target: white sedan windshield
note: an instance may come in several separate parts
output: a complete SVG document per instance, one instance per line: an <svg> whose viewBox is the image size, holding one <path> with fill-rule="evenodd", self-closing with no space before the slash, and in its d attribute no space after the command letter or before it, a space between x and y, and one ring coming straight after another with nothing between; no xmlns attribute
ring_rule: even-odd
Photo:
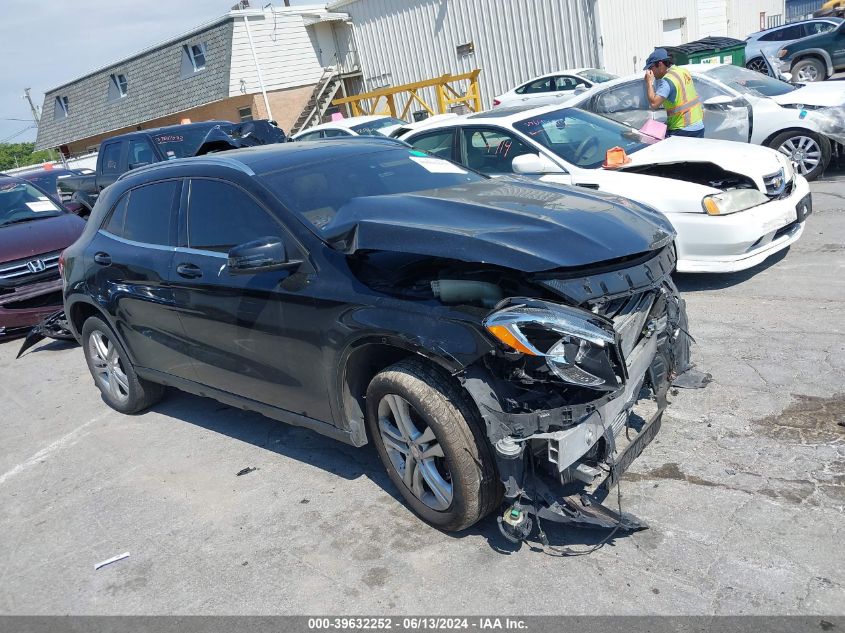
<svg viewBox="0 0 845 633"><path fill-rule="evenodd" d="M706 75L715 79L744 94L750 94L754 96L762 96L771 97L786 94L797 89L790 84L763 74L733 65L724 65L709 71Z"/></svg>

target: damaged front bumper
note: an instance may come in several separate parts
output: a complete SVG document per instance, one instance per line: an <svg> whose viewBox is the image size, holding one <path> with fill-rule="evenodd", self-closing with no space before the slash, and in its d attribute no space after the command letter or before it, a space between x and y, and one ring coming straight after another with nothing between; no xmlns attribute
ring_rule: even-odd
<svg viewBox="0 0 845 633"><path fill-rule="evenodd" d="M789 195L765 203L753 208L723 216L714 216L703 213L672 213L671 220L683 240L678 240L677 272L694 272L727 273L745 270L759 264L772 255L788 247L801 237L807 216L812 212L812 195L806 178L796 174Z"/></svg>
<svg viewBox="0 0 845 633"><path fill-rule="evenodd" d="M504 534L519 541L520 531L510 521L508 512L566 523L605 528L642 529L646 524L632 516L615 512L601 505L608 492L659 431L669 388L674 379L689 369L689 339L685 306L669 276L674 260L668 248L661 255L640 266L619 271L550 283L562 294L572 297L581 292L580 306L603 318L615 334L615 342L606 347L607 358L622 357L622 366L615 366L618 387L595 387L592 398L584 397L587 390L572 389L572 383L555 388L551 381L530 387L537 393L547 389L547 402L554 402L556 389L568 398L573 394L573 402L554 407L542 407L543 397L534 400L539 406L527 407L523 399L520 411L502 405L505 386L476 372L467 372L463 383L475 399L488 430L488 436L495 449L499 472L510 507L500 522ZM526 332L526 345L542 337L524 325L522 330L512 330L515 337ZM541 307L526 299L523 312L544 315ZM566 340L580 351L571 361L586 357L574 341ZM559 347L559 342L542 356L547 360ZM586 327L577 332L583 337L590 336ZM599 368L594 356L591 364L584 367ZM486 323L507 323L499 317ZM506 306L495 314L506 312L510 306Z"/></svg>

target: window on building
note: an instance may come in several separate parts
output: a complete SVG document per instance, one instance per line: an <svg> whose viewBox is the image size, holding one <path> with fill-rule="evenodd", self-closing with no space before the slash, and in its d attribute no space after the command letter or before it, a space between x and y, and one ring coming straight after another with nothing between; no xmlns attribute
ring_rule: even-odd
<svg viewBox="0 0 845 633"><path fill-rule="evenodd" d="M191 181L190 198L187 221L189 248L222 252L228 252L233 246L267 236L283 236L279 223L275 220L245 192L225 182L213 180L196 179Z"/></svg>
<svg viewBox="0 0 845 633"><path fill-rule="evenodd" d="M126 96L128 92L128 81L125 74L114 73L116 74L110 74L108 92L108 101L116 101Z"/></svg>
<svg viewBox="0 0 845 633"><path fill-rule="evenodd" d="M251 107L244 107L238 109L238 113L240 122L246 122L253 121L253 116L252 112Z"/></svg>
<svg viewBox="0 0 845 633"><path fill-rule="evenodd" d="M184 63L186 59L191 71L194 72L200 71L204 69L206 65L206 44L201 42L202 43L189 44L183 45L183 71L185 65Z"/></svg>
<svg viewBox="0 0 845 633"><path fill-rule="evenodd" d="M54 113L54 120L58 120L66 118L69 114L69 100L67 96L55 96Z"/></svg>

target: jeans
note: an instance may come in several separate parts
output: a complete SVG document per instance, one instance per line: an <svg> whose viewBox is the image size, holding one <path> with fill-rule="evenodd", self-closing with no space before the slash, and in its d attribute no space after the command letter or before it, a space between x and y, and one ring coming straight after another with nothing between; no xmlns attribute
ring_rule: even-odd
<svg viewBox="0 0 845 633"><path fill-rule="evenodd" d="M705 130L703 128L695 131L687 131L682 129L674 130L667 130L667 136L679 136L690 137L703 138L705 134Z"/></svg>

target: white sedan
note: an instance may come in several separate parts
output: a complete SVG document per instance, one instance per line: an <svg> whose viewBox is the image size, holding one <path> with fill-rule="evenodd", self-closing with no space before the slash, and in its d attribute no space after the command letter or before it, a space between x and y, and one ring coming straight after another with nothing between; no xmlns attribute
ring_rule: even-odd
<svg viewBox="0 0 845 633"><path fill-rule="evenodd" d="M576 69L556 71L532 79L494 98L492 106L527 105L537 106L551 104L561 104L568 98L574 95L587 90L595 85L615 79L617 76L600 69L590 68L576 68Z"/></svg>
<svg viewBox="0 0 845 633"><path fill-rule="evenodd" d="M753 267L800 238L813 203L806 178L795 173L790 160L772 149L727 141L674 137L659 142L625 125L579 109L550 106L538 108L510 107L454 118L409 133L401 138L416 148L459 163L489 175L522 174L544 182L585 187L637 201L663 212L676 229L677 270L683 272L733 272ZM603 169L609 149L624 148L628 162L615 169Z"/></svg>
<svg viewBox="0 0 845 633"><path fill-rule="evenodd" d="M704 104L706 137L752 143L774 148L790 157L797 171L811 181L821 175L829 162L831 154L831 139L842 142L845 126L840 125L841 117L830 115L832 110L840 110L845 103L845 82L827 82L799 87L738 66L700 64L684 66L692 75L696 89ZM653 111L648 107L642 73L602 84L567 101L564 105L581 108L639 128L650 118L665 120L665 110Z"/></svg>
<svg viewBox="0 0 845 633"><path fill-rule="evenodd" d="M356 136L388 136L400 126L407 125L406 121L388 116L382 115L367 115L341 119L321 124L302 130L291 136L291 140L298 141L314 140L325 138Z"/></svg>

